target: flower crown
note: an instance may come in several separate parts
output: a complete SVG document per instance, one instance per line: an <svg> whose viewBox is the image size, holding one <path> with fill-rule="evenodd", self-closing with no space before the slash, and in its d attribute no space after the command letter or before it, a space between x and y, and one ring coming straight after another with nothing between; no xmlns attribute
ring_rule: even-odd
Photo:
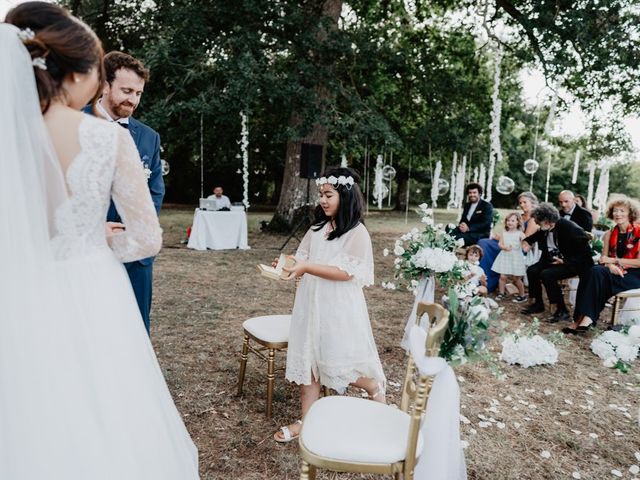
<svg viewBox="0 0 640 480"><path fill-rule="evenodd" d="M334 186L345 185L347 189L351 189L355 182L353 176L344 176L342 175L338 177L332 175L328 177L323 177L316 179L316 185L320 186L328 183Z"/></svg>
<svg viewBox="0 0 640 480"><path fill-rule="evenodd" d="M19 30L17 35L20 39L25 45L31 41L35 38L35 34L32 29L28 28ZM46 60L45 56L40 56L42 57L37 57L32 59L32 65L43 70L47 70Z"/></svg>

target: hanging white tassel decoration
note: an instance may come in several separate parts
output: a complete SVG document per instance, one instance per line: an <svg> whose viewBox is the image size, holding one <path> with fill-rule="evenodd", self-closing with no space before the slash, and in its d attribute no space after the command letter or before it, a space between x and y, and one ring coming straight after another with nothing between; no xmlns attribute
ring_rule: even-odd
<svg viewBox="0 0 640 480"><path fill-rule="evenodd" d="M479 173L479 177L478 182L483 189L484 190L486 190L486 168L484 164L480 165Z"/></svg>
<svg viewBox="0 0 640 480"><path fill-rule="evenodd" d="M606 160L600 161L600 174L597 187L595 192L594 203L598 211L602 214L606 207L607 200L608 196L609 186L609 177L610 163Z"/></svg>
<svg viewBox="0 0 640 480"><path fill-rule="evenodd" d="M462 206L464 203L464 192L465 182L466 160L466 156L463 156L463 163L459 166L456 179L456 205L460 215Z"/></svg>
<svg viewBox="0 0 640 480"><path fill-rule="evenodd" d="M473 182L476 183L478 182L479 176L478 167L474 167L473 172Z"/></svg>
<svg viewBox="0 0 640 480"><path fill-rule="evenodd" d="M437 202L439 195L439 185L440 177L442 169L442 161L438 160L435 167L431 189L431 198L432 208L437 208Z"/></svg>
<svg viewBox="0 0 640 480"><path fill-rule="evenodd" d="M572 184L574 184L577 182L577 178L579 169L579 167L581 152L580 150L577 150L576 153L574 164L572 179Z"/></svg>
<svg viewBox="0 0 640 480"><path fill-rule="evenodd" d="M501 78L501 71L502 49L500 44L495 52L494 69L494 83L492 95L492 104L491 123L490 127L491 131L491 138L489 160L489 167L486 190L485 191L485 197L489 202L492 197L492 185L496 162L501 162L502 156L500 138L501 101L499 97Z"/></svg>
<svg viewBox="0 0 640 480"><path fill-rule="evenodd" d="M375 171L373 195L376 200L377 205L378 209L382 209L382 202L388 192L388 189L384 183L383 176L383 167L384 167L382 154L377 156Z"/></svg>
<svg viewBox="0 0 640 480"><path fill-rule="evenodd" d="M596 162L592 161L588 163L589 177L588 189L587 202L587 206L590 210L592 208L593 200L594 182L595 178Z"/></svg>
<svg viewBox="0 0 640 480"><path fill-rule="evenodd" d="M341 165L339 165L343 168L347 168L348 167L346 155L343 153L341 156Z"/></svg>
<svg viewBox="0 0 640 480"><path fill-rule="evenodd" d="M448 202L447 208L455 208L456 192L456 183L457 161L457 152L453 152L453 158L451 174L450 189L449 204Z"/></svg>
<svg viewBox="0 0 640 480"><path fill-rule="evenodd" d="M243 163L243 202L245 209L249 209L249 171L248 167L249 157L248 153L249 147L249 140L248 117L244 112L240 112L241 120L241 147Z"/></svg>

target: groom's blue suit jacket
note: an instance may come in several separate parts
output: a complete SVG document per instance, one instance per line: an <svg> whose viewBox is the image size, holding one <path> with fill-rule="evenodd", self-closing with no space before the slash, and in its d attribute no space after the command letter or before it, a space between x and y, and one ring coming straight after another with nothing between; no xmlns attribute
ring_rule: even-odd
<svg viewBox="0 0 640 480"><path fill-rule="evenodd" d="M148 126L130 116L129 121L129 131L139 152L141 161L143 165L151 170L151 174L148 180L148 184L152 199L157 213L159 214L165 192L165 186L162 176L162 172L160 156L160 137L158 133ZM121 220L113 202L111 202L107 217L107 221L120 222ZM138 260L142 265L150 265L153 261L154 257ZM92 106L87 106L84 110L85 113L94 114Z"/></svg>

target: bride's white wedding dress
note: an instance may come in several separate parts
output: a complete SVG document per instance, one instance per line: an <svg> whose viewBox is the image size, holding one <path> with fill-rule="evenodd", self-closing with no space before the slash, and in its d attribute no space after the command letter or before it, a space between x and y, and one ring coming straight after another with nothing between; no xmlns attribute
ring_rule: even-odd
<svg viewBox="0 0 640 480"><path fill-rule="evenodd" d="M0 480L190 480L199 478L196 450L169 393L139 313L130 283L122 263L156 254L161 241L161 233L137 151L128 132L115 125L87 116L80 124L78 133L80 152L60 179L65 188L62 196L55 197L55 166L42 159L48 149L45 127L39 111L30 60L22 71L26 48L14 44L15 28L0 24L0 67L12 65L11 73L0 73L0 102L5 120L0 131L1 148L0 155ZM115 236L109 247L105 234L105 220L110 198L114 199L127 230Z"/></svg>

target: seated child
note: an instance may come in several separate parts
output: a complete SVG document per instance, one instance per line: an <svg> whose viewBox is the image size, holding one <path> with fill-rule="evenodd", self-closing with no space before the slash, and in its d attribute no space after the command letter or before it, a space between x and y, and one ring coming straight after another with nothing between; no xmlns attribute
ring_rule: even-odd
<svg viewBox="0 0 640 480"><path fill-rule="evenodd" d="M468 247L465 255L465 259L469 266L470 271L465 278L465 283L459 285L456 289L460 297L467 297L479 295L486 296L488 292L486 285L486 276L484 271L479 264L483 254L482 248L477 245L473 245Z"/></svg>

